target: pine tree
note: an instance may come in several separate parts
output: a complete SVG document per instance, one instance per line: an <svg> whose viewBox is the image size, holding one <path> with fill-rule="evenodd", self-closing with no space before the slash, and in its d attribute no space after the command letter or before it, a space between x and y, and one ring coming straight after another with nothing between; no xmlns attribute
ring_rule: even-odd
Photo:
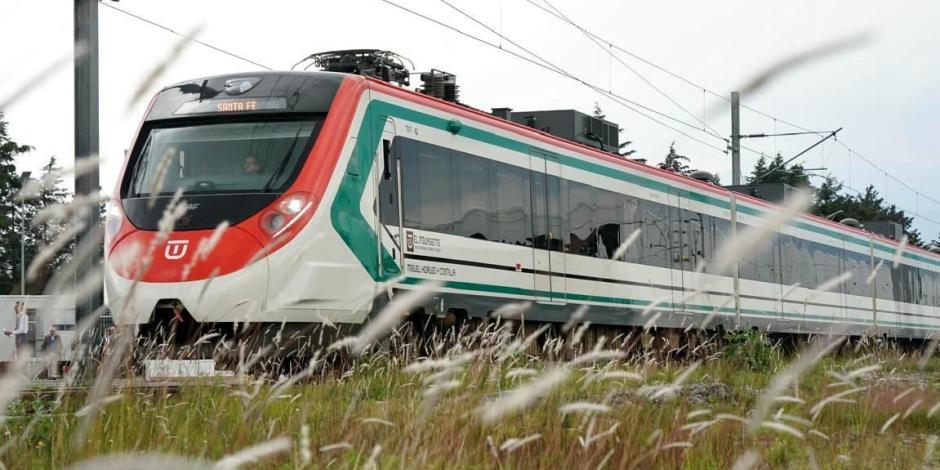
<svg viewBox="0 0 940 470"><path fill-rule="evenodd" d="M796 164L789 167L785 167L783 156L778 153L774 159L768 163L766 158L762 155L759 159L751 173L747 179L749 183L784 183L797 188L809 188L812 186L809 180L809 175L806 174L802 165Z"/></svg>
<svg viewBox="0 0 940 470"><path fill-rule="evenodd" d="M605 114L597 101L595 101L593 111L593 117L600 119L604 119L606 118L606 114Z"/></svg>
<svg viewBox="0 0 940 470"><path fill-rule="evenodd" d="M912 245L926 248L926 243L922 240L921 235L913 226L914 219L892 204L887 204L872 184L868 186L863 193L856 195L848 195L843 192L843 185L830 174L816 192L815 203L813 212L817 215L838 220L853 218L861 222L887 220L900 224Z"/></svg>
<svg viewBox="0 0 940 470"><path fill-rule="evenodd" d="M31 151L31 146L17 144L7 134L7 123L0 112L0 294L16 292L16 282L19 278L20 266L20 233L19 226L23 216L23 209L17 198L21 188L21 184L14 161L15 156Z"/></svg>
<svg viewBox="0 0 940 470"><path fill-rule="evenodd" d="M681 155L677 153L675 141L673 141L670 145L668 154L665 156L664 161L658 164L659 168L671 171L678 174L687 175L691 174L693 171L686 162L690 162L690 159L686 156Z"/></svg>
<svg viewBox="0 0 940 470"><path fill-rule="evenodd" d="M41 223L33 223L28 227L27 238L27 260L33 259L40 251L51 250L47 247L60 246L58 250L53 250L43 256L46 261L42 263L32 279L28 279L27 289L30 294L40 294L44 292L46 283L51 275L71 259L74 247L74 238L63 240L58 240L66 231L71 221L59 220L48 220ZM57 165L57 160L54 155L43 167L38 186L38 191L33 194L29 194L25 206L27 220L36 220L35 216L44 210L59 205L67 203L70 195L68 191L63 187L63 181L61 177L62 168Z"/></svg>
<svg viewBox="0 0 940 470"><path fill-rule="evenodd" d="M632 141L626 141L619 144L618 148L616 153L623 157L628 157L634 154L637 151L634 149L625 149L631 145L632 145ZM593 117L604 120L606 119L606 115L603 111L598 102L595 101L593 111ZM618 133L623 133L624 129L619 127L618 128Z"/></svg>

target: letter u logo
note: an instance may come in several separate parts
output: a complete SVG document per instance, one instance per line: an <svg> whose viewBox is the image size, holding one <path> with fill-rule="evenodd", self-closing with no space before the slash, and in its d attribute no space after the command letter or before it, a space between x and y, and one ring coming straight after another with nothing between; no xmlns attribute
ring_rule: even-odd
<svg viewBox="0 0 940 470"><path fill-rule="evenodd" d="M166 259L171 260L176 260L184 257L187 252L189 241L187 240L169 240L166 245L164 254Z"/></svg>

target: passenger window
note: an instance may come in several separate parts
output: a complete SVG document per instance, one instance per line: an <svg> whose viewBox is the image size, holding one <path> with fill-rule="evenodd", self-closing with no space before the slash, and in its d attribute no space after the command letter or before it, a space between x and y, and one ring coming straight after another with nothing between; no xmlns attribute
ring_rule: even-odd
<svg viewBox="0 0 940 470"><path fill-rule="evenodd" d="M494 238L490 224L490 216L492 205L490 199L490 183L489 162L485 159L457 152L458 159L457 166L457 177L458 185L454 189L458 196L457 200L458 206L457 235L484 240L490 240Z"/></svg>
<svg viewBox="0 0 940 470"><path fill-rule="evenodd" d="M594 198L596 206L594 223L597 228L598 245L596 249L600 258L610 259L620 244L621 240L620 228L621 229L622 202L620 194L605 190L594 188Z"/></svg>
<svg viewBox="0 0 940 470"><path fill-rule="evenodd" d="M519 245L528 245L530 231L529 208L527 170L510 165L492 162L491 167L494 196L495 213L493 219L496 228L495 232L500 242Z"/></svg>
<svg viewBox="0 0 940 470"><path fill-rule="evenodd" d="M640 230L639 235L634 240L623 256L623 261L634 263L640 263L644 249L643 240L644 235L643 230L643 218L639 200L629 196L621 196L623 200L623 229L621 233L622 242L632 235L636 230Z"/></svg>
<svg viewBox="0 0 940 470"><path fill-rule="evenodd" d="M586 184L568 181L568 210L569 232L566 238L566 252L580 255L596 257L597 251L596 232L593 225L593 213L592 188Z"/></svg>
<svg viewBox="0 0 940 470"><path fill-rule="evenodd" d="M545 174L533 171L530 174L531 191L533 236L532 239L532 245L538 249L548 249L549 245L549 227L547 205L547 189L545 181Z"/></svg>
<svg viewBox="0 0 940 470"><path fill-rule="evenodd" d="M643 232L643 240L642 263L647 265L664 267L667 266L667 256L669 245L669 229L667 215L667 206L657 203L649 201L641 201L640 206L642 213L644 225Z"/></svg>

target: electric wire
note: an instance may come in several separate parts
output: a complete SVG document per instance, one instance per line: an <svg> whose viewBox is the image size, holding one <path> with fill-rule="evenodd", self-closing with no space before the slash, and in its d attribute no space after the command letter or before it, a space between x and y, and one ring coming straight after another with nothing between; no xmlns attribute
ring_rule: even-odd
<svg viewBox="0 0 940 470"><path fill-rule="evenodd" d="M695 137L636 108L641 108L683 124L700 132L702 131L698 127L639 104L619 95L610 93L563 70L556 69L550 66L514 51L504 48L500 48L499 45L473 35L458 28L389 0L381 0L382 2L454 32L467 38L496 49L544 69L576 81L602 95L607 97L628 109L648 119L674 131L692 140L725 154L727 150Z"/></svg>
<svg viewBox="0 0 940 470"><path fill-rule="evenodd" d="M574 75L544 59L518 44L444 0L441 1L497 35L502 39L518 47L544 63L542 63L465 32L457 28L427 16L389 0L382 0L383 2L481 43L495 48L532 64L574 80L642 116L680 134L689 139L723 153L728 153L728 147L723 149L693 136L637 109L639 108L719 139L727 140L636 71L618 56L613 54L613 58L629 69L660 94L707 128L702 128L601 88ZM610 50L617 50L706 93L726 101L731 101L728 97L715 92L683 76L644 58L590 31L574 22L558 10L554 12L530 0L526 0L532 5L562 21L570 24L603 49L603 45L597 41L607 43ZM214 51L269 71L274 69L259 62L175 30L165 25L99 0L99 4L125 15L196 43ZM889 179L894 181L915 194L915 202L922 198L940 206L940 201L918 190L887 171L848 145L842 140L836 139L837 143L848 151L850 156L857 157ZM824 134L741 103L741 107L777 122L805 132ZM921 219L939 225L937 221L927 217L916 211L907 211ZM766 153L741 144L740 148L761 156L767 156ZM860 194L855 188L845 187ZM551 8L556 9L551 3L546 2Z"/></svg>
<svg viewBox="0 0 940 470"><path fill-rule="evenodd" d="M574 27L596 43L600 42L607 43L610 50L617 50L626 54L645 64L670 76L715 97L730 102L730 98L714 91L688 78L655 63L633 52L614 43L610 40L596 34L576 23L547 0L543 0L551 9L545 7L532 0L526 0L529 4L550 15ZM854 155L876 170L884 175L886 179L890 179L898 183L915 194L915 200L922 198L940 206L940 201L919 191L884 169L850 147L843 140L835 139L837 143L848 151L850 156ZM815 131L805 127L742 103L741 107L764 117L804 132L815 134L821 137L825 136L826 132ZM768 156L764 153L741 144L741 148L762 156ZM928 219L920 214L920 218Z"/></svg>
<svg viewBox="0 0 940 470"><path fill-rule="evenodd" d="M635 106L673 121L699 131L703 131L702 128L669 115L612 92L611 90L604 90L599 86L589 83L582 79L576 76L508 37L499 32L495 29L454 5L446 0L440 0L441 2L477 24L483 27L503 40L509 43L542 62L556 73L577 81L589 87L594 90L609 96L614 96ZM715 139L727 140L717 133L711 134ZM497 44L488 43L492 46L495 46L500 49L505 50Z"/></svg>
<svg viewBox="0 0 940 470"><path fill-rule="evenodd" d="M200 40L186 34L181 33L161 24L141 16L115 6L101 0L99 0L99 4L118 12L171 33L233 58L246 62L269 71L274 69L258 62Z"/></svg>
<svg viewBox="0 0 940 470"><path fill-rule="evenodd" d="M562 12L547 0L542 1L556 12L570 24L577 29L602 50L609 55L611 59L615 60L644 82L651 88L702 125L704 130L707 129L715 135L720 136L718 132L706 123L704 119L700 119L665 92L658 87L637 70L612 51L613 46L610 42L606 48L602 43L592 36L586 33L584 29L580 27ZM531 4L534 0L526 0Z"/></svg>

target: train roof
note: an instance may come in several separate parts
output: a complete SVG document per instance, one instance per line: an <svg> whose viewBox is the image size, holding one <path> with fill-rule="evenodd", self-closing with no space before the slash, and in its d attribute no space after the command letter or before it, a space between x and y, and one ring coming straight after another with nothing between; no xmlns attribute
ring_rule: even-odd
<svg viewBox="0 0 940 470"><path fill-rule="evenodd" d="M328 111L341 83L352 75L330 72L280 72L263 71L255 72L218 75L187 80L163 88L158 93L145 119L149 121L165 119L182 118L219 111L238 113L242 111L238 104L252 101L252 108L244 111L255 112L260 111L298 113L324 113ZM219 103L227 108L215 108Z"/></svg>
<svg viewBox="0 0 940 470"><path fill-rule="evenodd" d="M461 114L467 114L480 121L492 125L575 151L581 155L632 168L638 171L676 181L700 190L720 194L730 198L732 191L725 188L666 170L624 158L618 157L590 146L558 137L543 131L509 120L498 117L484 111L460 104L446 101L369 77L358 77L373 85L396 94L402 94L437 107ZM871 236L883 243L897 247L899 242L875 233L838 223L811 213L803 212L798 216L842 231L867 237ZM756 205L771 208L780 206L746 194L734 192L735 198ZM905 250L918 252L940 262L940 255L913 245L907 245Z"/></svg>
<svg viewBox="0 0 940 470"><path fill-rule="evenodd" d="M361 81L375 88L479 121L497 127L560 147L566 148L583 156L630 168L636 171L675 181L699 190L722 195L729 198L732 191L725 188L666 170L610 154L578 142L567 140L528 126L498 117L484 111L462 104L446 101L376 79L359 75L334 72L312 71L257 71L217 75L182 81L166 87L159 92L145 120L177 117L181 104L194 99L207 99L206 90L213 98L225 92L227 82L234 80L260 79L246 92L235 94L234 97L271 96L278 93L282 96L299 96L288 111L299 112L326 112L341 82L345 80ZM837 223L828 219L804 212L798 216L848 233L852 233L866 237L871 236L886 244L897 247L899 242L871 232ZM755 205L771 208L780 206L746 194L735 193L736 199ZM909 244L905 250L915 251L940 262L940 255ZM311 89L317 89L319 93L303 93ZM279 77L273 81L264 79L272 76Z"/></svg>

